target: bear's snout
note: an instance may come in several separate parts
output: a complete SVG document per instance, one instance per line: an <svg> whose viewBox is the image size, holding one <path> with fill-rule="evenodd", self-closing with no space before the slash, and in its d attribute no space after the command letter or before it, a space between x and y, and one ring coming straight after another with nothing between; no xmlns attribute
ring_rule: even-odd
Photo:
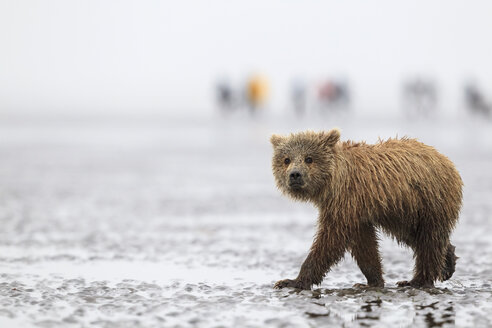
<svg viewBox="0 0 492 328"><path fill-rule="evenodd" d="M300 171L296 170L292 170L289 175L289 185L292 187L298 187L303 185L304 184L303 179L303 177Z"/></svg>

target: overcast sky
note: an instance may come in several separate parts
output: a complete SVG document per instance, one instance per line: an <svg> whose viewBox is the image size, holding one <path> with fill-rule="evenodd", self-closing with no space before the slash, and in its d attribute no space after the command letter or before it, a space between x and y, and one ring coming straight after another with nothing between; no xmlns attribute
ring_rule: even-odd
<svg viewBox="0 0 492 328"><path fill-rule="evenodd" d="M492 94L492 2L488 1L373 1L232 1L228 0L196 1L58 0L0 0L0 110L5 111L123 111L156 110L168 112L210 111L213 106L213 85L218 77L228 77L239 84L249 73L259 71L270 77L272 92L270 107L280 110L287 102L287 86L292 77L301 77L311 82L328 76L345 77L354 88L355 107L382 111L397 106L401 79L418 74L434 77L439 83L443 99L442 106L451 110L460 105L462 83L472 77Z"/></svg>

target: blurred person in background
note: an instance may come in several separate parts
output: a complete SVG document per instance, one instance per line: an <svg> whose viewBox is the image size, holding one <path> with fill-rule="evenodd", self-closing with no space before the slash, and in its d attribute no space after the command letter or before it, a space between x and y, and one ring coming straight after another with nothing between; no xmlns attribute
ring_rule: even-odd
<svg viewBox="0 0 492 328"><path fill-rule="evenodd" d="M290 92L290 98L292 106L295 112L298 116L302 116L305 114L307 105L307 88L305 82L300 79L295 78L291 83Z"/></svg>
<svg viewBox="0 0 492 328"><path fill-rule="evenodd" d="M402 89L402 106L407 116L427 117L436 112L438 101L438 97L436 84L431 79L415 78L404 82Z"/></svg>
<svg viewBox="0 0 492 328"><path fill-rule="evenodd" d="M324 113L328 111L335 112L343 112L348 110L350 101L350 94L348 85L345 81L328 80L323 81L318 87L317 92L318 103L320 110Z"/></svg>
<svg viewBox="0 0 492 328"><path fill-rule="evenodd" d="M269 93L269 86L268 79L264 76L260 74L254 74L247 80L245 93L247 104L249 108L252 113L263 107L268 99Z"/></svg>
<svg viewBox="0 0 492 328"><path fill-rule="evenodd" d="M478 115L487 117L491 117L492 107L490 103L486 99L482 92L474 82L468 82L464 88L465 104L467 109L473 114L477 114Z"/></svg>
<svg viewBox="0 0 492 328"><path fill-rule="evenodd" d="M238 96L232 85L228 80L222 79L217 82L216 87L216 100L219 107L223 112L230 112L234 110L238 107L239 103Z"/></svg>

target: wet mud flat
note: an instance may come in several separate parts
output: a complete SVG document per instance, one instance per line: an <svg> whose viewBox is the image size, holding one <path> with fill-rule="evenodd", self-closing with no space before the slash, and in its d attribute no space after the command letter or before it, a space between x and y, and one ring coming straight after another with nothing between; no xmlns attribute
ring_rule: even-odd
<svg viewBox="0 0 492 328"><path fill-rule="evenodd" d="M0 327L309 327L313 326L382 327L487 327L492 325L492 156L492 133L489 125L481 122L410 123L403 121L370 123L354 120L335 122L207 121L178 121L154 120L99 122L18 121L0 124ZM381 289L356 289L352 284L364 282L364 277L349 256L329 273L322 284L311 291L272 290L275 280L295 277L311 243L315 230L316 211L308 204L294 203L278 194L270 170L271 151L267 136L272 132L285 132L306 127L328 129L335 125L342 127L342 138L374 140L404 134L417 137L439 149L455 162L465 181L465 200L459 224L452 237L459 258L453 279L426 290L396 287L396 281L410 278L413 264L412 253L384 236L381 245L386 287Z"/></svg>

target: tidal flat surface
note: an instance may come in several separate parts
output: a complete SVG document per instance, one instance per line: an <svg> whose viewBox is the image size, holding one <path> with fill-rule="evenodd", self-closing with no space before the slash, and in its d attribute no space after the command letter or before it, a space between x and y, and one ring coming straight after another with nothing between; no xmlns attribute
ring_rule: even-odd
<svg viewBox="0 0 492 328"><path fill-rule="evenodd" d="M0 327L310 327L319 326L376 327L491 327L492 320L492 124L475 120L410 121L344 118L316 120L306 120L233 117L213 120L119 119L7 119L0 124ZM406 135L415 137L437 148L455 162L465 181L465 199L459 224L452 237L459 258L453 279L426 290L396 287L396 281L410 279L413 264L412 253L384 235L381 244L386 285L383 289L355 289L352 285L366 281L349 256L329 273L322 284L311 291L272 290L275 281L296 276L315 233L316 211L309 204L295 203L281 196L275 187L270 168L271 149L268 138L271 133L313 129L328 129L334 126L342 127L342 139L369 140Z"/></svg>

